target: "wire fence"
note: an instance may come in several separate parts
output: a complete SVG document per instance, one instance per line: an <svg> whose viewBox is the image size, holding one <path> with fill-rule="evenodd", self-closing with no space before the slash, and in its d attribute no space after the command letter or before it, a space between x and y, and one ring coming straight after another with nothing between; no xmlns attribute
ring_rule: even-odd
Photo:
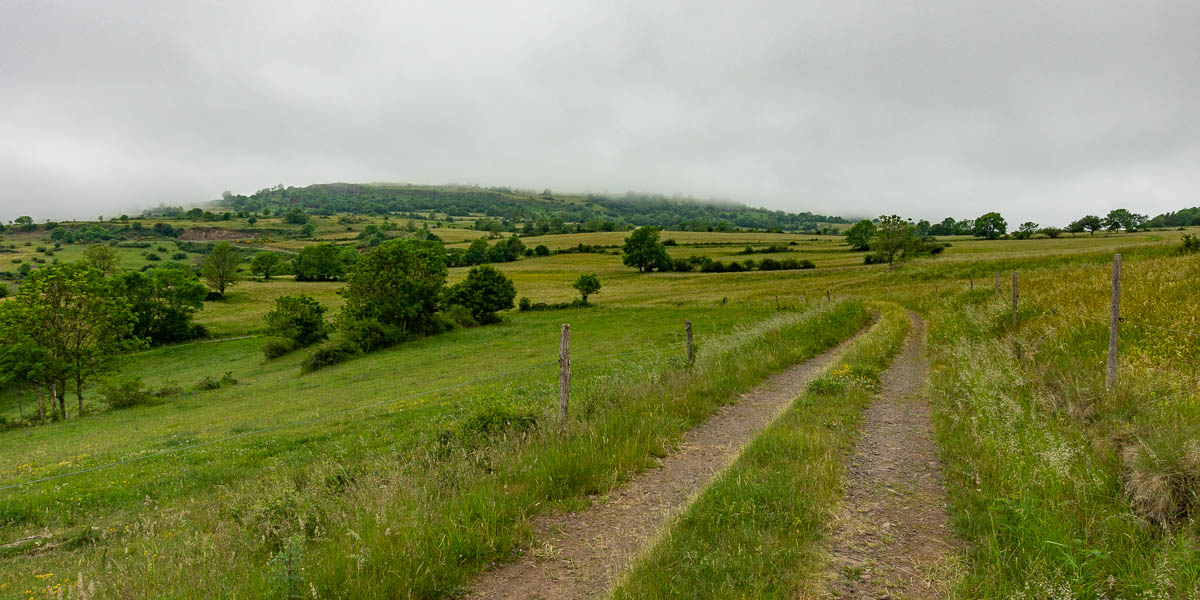
<svg viewBox="0 0 1200 600"><path fill-rule="evenodd" d="M550 360L459 383L388 398L311 417L253 429L215 439L196 442L139 456L67 472L0 486L0 492L56 480L68 478L129 464L148 461L220 444L273 431L302 426L394 403L470 387L538 369L559 364L559 360ZM664 345L653 348L597 355L588 355L572 358L571 362L588 362L656 353L679 348L678 344Z"/></svg>

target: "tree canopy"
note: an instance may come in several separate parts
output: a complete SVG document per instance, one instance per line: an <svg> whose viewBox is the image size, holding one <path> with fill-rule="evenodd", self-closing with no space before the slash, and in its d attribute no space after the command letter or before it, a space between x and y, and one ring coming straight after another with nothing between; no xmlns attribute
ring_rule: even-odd
<svg viewBox="0 0 1200 600"><path fill-rule="evenodd" d="M670 259L663 244L659 240L660 231L657 227L645 226L636 229L624 240L623 251L623 265L637 268L641 272L651 271L670 264Z"/></svg>

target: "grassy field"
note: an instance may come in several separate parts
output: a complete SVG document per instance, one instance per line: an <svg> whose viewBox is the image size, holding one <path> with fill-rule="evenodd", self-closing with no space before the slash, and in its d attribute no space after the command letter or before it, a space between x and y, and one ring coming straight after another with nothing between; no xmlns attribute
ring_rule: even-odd
<svg viewBox="0 0 1200 600"><path fill-rule="evenodd" d="M300 353L268 362L261 356L263 317L276 296L304 291L336 311L340 284L245 280L196 315L215 339L140 352L126 359L119 374L142 376L151 387L175 386L181 391L156 405L109 412L87 391L88 416L62 423L0 431L0 488L125 460L118 466L0 491L0 596L51 597L83 580L101 597L288 597L317 590L321 597L448 597L476 571L532 542L527 518L545 509L573 509L652 463L691 425L777 369L817 353L862 327L868 302L911 307L930 319L931 392L957 532L968 542L959 598L1044 597L1065 589L1076 597L1190 597L1200 584L1200 447L1200 312L1200 257L1177 255L1178 231L993 241L952 238L944 254L898 267L868 266L834 236L668 232L672 257L699 255L726 261L766 257L812 259L817 269L796 271L637 274L613 254L557 254L496 265L514 280L519 296L556 303L578 297L569 284L581 273L597 273L603 284L593 309L505 313L504 323L430 337L308 375L299 375ZM809 391L696 503L618 592L619 597L665 596L667 582L730 597L800 587L822 557L820 530L839 478L837 457L849 444L867 392L851 385L833 395ZM1115 392L1104 391L1109 264L1116 251L1125 254L1121 382ZM571 323L576 389L570 436L553 436L558 324ZM619 245L625 233L525 237L526 246ZM0 261L40 259L41 236L7 233ZM119 248L125 270L149 264L143 252L178 251L172 241L153 240L149 249ZM683 320L693 321L700 350L699 369L681 365ZM880 332L850 362L876 368L893 336ZM25 390L0 390L0 414L13 418L35 398ZM340 239L376 219L345 224L317 218L317 238ZM1021 276L1020 325L1011 326L1008 285L1013 270ZM84 245L64 244L48 260L76 260ZM760 249L775 243L795 251L739 256L746 244ZM279 237L266 245L295 250L313 241ZM787 519L758 518L757 497ZM226 375L237 382L202 391L199 383ZM713 547L719 538L761 555ZM292 227L259 218L258 229ZM1003 274L999 300L992 290L995 274ZM456 226L464 241L482 233ZM451 282L464 278L467 269L451 269ZM760 580L759 589L729 583Z"/></svg>

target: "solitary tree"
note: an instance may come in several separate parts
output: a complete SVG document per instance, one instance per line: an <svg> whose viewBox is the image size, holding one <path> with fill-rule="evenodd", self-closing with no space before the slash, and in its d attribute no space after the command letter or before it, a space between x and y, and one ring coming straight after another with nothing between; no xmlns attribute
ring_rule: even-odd
<svg viewBox="0 0 1200 600"><path fill-rule="evenodd" d="M300 250L293 260L293 270L296 281L325 281L339 279L344 275L346 267L345 257L339 248L328 242L306 246ZM356 254L355 249L349 248L348 251Z"/></svg>
<svg viewBox="0 0 1200 600"><path fill-rule="evenodd" d="M115 273L119 261L119 257L115 249L103 244L94 244L85 249L82 259L83 264L99 271L105 276L111 275Z"/></svg>
<svg viewBox="0 0 1200 600"><path fill-rule="evenodd" d="M431 328L441 300L447 274L444 246L435 242L409 239L386 241L363 256L349 268L345 277L346 285L339 293L346 299L341 312L343 321L350 323L357 321L375 321L401 335L426 332Z"/></svg>
<svg viewBox="0 0 1200 600"><path fill-rule="evenodd" d="M484 265L471 268L465 280L447 289L448 302L468 308L474 318L483 323L498 321L495 312L512 308L516 294L515 287L510 279L490 265Z"/></svg>
<svg viewBox="0 0 1200 600"><path fill-rule="evenodd" d="M871 243L875 236L877 228L870 220L863 219L846 231L846 240L853 250L865 251L870 248Z"/></svg>
<svg viewBox="0 0 1200 600"><path fill-rule="evenodd" d="M1038 231L1038 224L1033 222L1025 222L1020 225L1015 233L1015 237L1019 239L1027 239L1033 236Z"/></svg>
<svg viewBox="0 0 1200 600"><path fill-rule="evenodd" d="M974 221L973 236L989 239L994 239L998 238L1007 232L1007 223L998 212L990 212L981 216Z"/></svg>
<svg viewBox="0 0 1200 600"><path fill-rule="evenodd" d="M273 274L277 272L281 263L281 259L278 254L271 252L259 252L252 259L250 265L251 271L262 276L264 280L269 280Z"/></svg>
<svg viewBox="0 0 1200 600"><path fill-rule="evenodd" d="M227 242L223 242L214 247L201 265L201 275L209 286L217 291L223 299L227 288L236 285L238 278L238 270L241 260L236 250Z"/></svg>
<svg viewBox="0 0 1200 600"><path fill-rule="evenodd" d="M641 272L651 271L669 263L670 259L663 245L659 240L659 228L652 226L643 226L634 230L629 237L625 238L623 248L623 262L626 266L635 267Z"/></svg>
<svg viewBox="0 0 1200 600"><path fill-rule="evenodd" d="M903 258L902 253L912 245L915 240L915 229L912 223L896 215L881 216L878 221L876 237L871 246L872 251L876 252L889 265L889 269L894 267L896 261Z"/></svg>
<svg viewBox="0 0 1200 600"><path fill-rule="evenodd" d="M1094 234L1094 232L1103 228L1104 226L1103 220L1098 215L1087 215L1078 220L1078 222L1082 229L1088 230L1089 234Z"/></svg>
<svg viewBox="0 0 1200 600"><path fill-rule="evenodd" d="M580 275L573 284L573 287L581 293L582 301L586 305L589 295L598 293L601 288L601 283L596 275L593 273Z"/></svg>

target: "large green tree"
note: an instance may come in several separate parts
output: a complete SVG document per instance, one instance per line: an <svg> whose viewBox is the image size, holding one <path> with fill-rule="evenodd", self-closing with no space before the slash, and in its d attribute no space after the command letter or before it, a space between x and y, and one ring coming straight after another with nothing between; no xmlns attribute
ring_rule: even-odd
<svg viewBox="0 0 1200 600"><path fill-rule="evenodd" d="M872 221L864 219L860 221L846 231L845 235L847 243L855 250L863 251L869 249L872 241L876 234L876 226Z"/></svg>
<svg viewBox="0 0 1200 600"><path fill-rule="evenodd" d="M227 288L236 285L239 278L238 270L242 260L237 251L227 242L222 242L213 247L201 264L201 275L209 286L218 292L219 296L224 297Z"/></svg>
<svg viewBox="0 0 1200 600"><path fill-rule="evenodd" d="M912 223L896 215L882 216L878 219L876 235L871 245L871 250L880 255L891 269L897 261L903 258L906 250L912 246L915 241L915 228Z"/></svg>
<svg viewBox="0 0 1200 600"><path fill-rule="evenodd" d="M644 226L636 229L624 240L622 261L626 266L635 267L641 272L647 272L670 264L670 258L666 251L665 247L659 240L660 231L658 227L650 226Z"/></svg>
<svg viewBox="0 0 1200 600"><path fill-rule="evenodd" d="M264 280L269 280L273 274L278 272L282 260L279 255L273 252L264 251L255 254L251 261L250 266L251 272L261 275Z"/></svg>
<svg viewBox="0 0 1200 600"><path fill-rule="evenodd" d="M1006 234L1007 230L1007 221L997 212L989 212L975 219L972 233L977 237L989 239L995 239Z"/></svg>
<svg viewBox="0 0 1200 600"><path fill-rule="evenodd" d="M346 264L342 250L330 243L319 244L306 246L300 250L293 262L293 271L297 281L324 281L341 279L345 274Z"/></svg>
<svg viewBox="0 0 1200 600"><path fill-rule="evenodd" d="M424 333L430 330L441 300L447 274L444 247L439 243L422 240L405 239L387 241L361 257L348 271L345 277L346 286L339 292L345 299L341 315L344 322L375 321L387 328L396 328L401 336L416 333Z"/></svg>
<svg viewBox="0 0 1200 600"><path fill-rule="evenodd" d="M495 316L496 311L512 309L517 292L513 283L506 275L489 265L482 265L471 268L465 280L450 287L447 291L447 302L467 308L475 319L482 323L494 322L499 319Z"/></svg>

